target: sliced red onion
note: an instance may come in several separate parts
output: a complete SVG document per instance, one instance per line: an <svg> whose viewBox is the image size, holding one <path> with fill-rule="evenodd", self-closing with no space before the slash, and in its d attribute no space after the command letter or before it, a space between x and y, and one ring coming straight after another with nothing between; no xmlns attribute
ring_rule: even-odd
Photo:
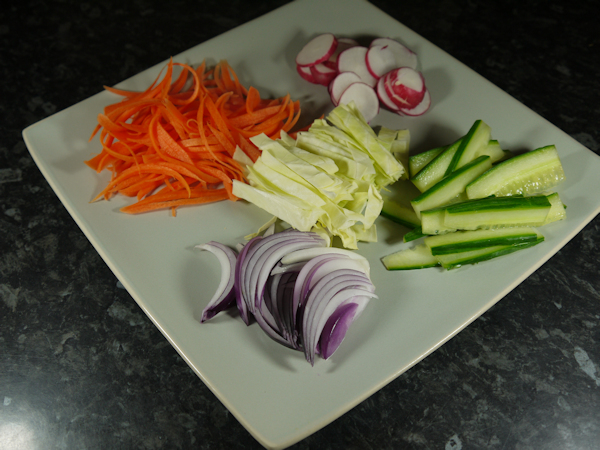
<svg viewBox="0 0 600 450"><path fill-rule="evenodd" d="M326 255L317 256L306 263L299 273L295 285L292 300L292 311L294 324L298 324L299 318L298 311L301 307L302 301L305 296L307 289L305 286L305 282L314 268L335 257L334 255Z"/></svg>
<svg viewBox="0 0 600 450"><path fill-rule="evenodd" d="M245 245L239 254L238 257L235 270L235 276L234 285L236 296L236 303L241 317L245 324L249 326L250 319L246 301L242 292L242 284L243 266L246 261L248 253L253 246L262 239L262 236L256 236Z"/></svg>
<svg viewBox="0 0 600 450"><path fill-rule="evenodd" d="M292 264L307 261L317 256L325 254L331 255L334 254L343 254L353 259L366 260L363 256L353 251L345 249L332 247L315 247L313 248L305 249L292 252L284 256L281 260L282 265Z"/></svg>
<svg viewBox="0 0 600 450"><path fill-rule="evenodd" d="M348 329L354 320L356 311L358 307L358 303L347 303L337 308L335 312L327 319L320 338L319 345L319 352L324 359L329 359L331 356L337 349L343 340Z"/></svg>
<svg viewBox="0 0 600 450"><path fill-rule="evenodd" d="M318 329L319 323L323 317L323 313L333 299L340 299L339 294L343 292L351 298L362 295L367 296L373 295L374 288L370 281L361 272L352 270L343 275L335 276L338 272L333 272L325 276L318 281L310 293L304 305L302 317L302 331L303 343L305 354L311 363L314 358L315 346L317 345L321 330Z"/></svg>
<svg viewBox="0 0 600 450"><path fill-rule="evenodd" d="M305 264L305 261L300 262L292 264L282 264L280 260L274 267L271 272L271 275L274 275L282 273L295 272L299 272Z"/></svg>
<svg viewBox="0 0 600 450"><path fill-rule="evenodd" d="M263 306L263 299L266 282L272 269L279 261L283 255L293 251L312 246L323 245L324 241L313 233L306 233L293 230L287 230L264 238L251 249L240 269L241 293L248 311L252 313L257 322L266 333L277 341L281 341L283 337L282 329L268 309Z"/></svg>
<svg viewBox="0 0 600 450"><path fill-rule="evenodd" d="M235 300L234 284L237 255L232 249L218 242L211 241L205 244L197 245L196 248L210 252L216 256L219 261L221 268L221 276L219 284L212 298L202 312L200 321L204 322L215 316L218 313L230 307Z"/></svg>
<svg viewBox="0 0 600 450"><path fill-rule="evenodd" d="M312 365L318 353L326 360L335 352L343 340L349 327L362 312L371 298L376 298L375 289L369 277L370 268L367 260L356 253L343 249L327 247L328 243L317 234L290 229L283 232L257 236L241 247L236 261L234 250L217 243L210 243L198 247L215 252L222 266L222 278L218 289L206 309L206 320L235 303L244 322L248 325L252 317L268 336L282 345L304 352L306 358Z"/></svg>
<svg viewBox="0 0 600 450"><path fill-rule="evenodd" d="M321 305L325 305L318 309L312 318L312 322L307 335L304 336L305 345L304 350L306 358L313 365L316 351L316 344L328 318L341 305L350 301L359 302L365 302L372 298L376 298L376 295L363 289L354 289L350 288L339 291L329 299L322 301Z"/></svg>

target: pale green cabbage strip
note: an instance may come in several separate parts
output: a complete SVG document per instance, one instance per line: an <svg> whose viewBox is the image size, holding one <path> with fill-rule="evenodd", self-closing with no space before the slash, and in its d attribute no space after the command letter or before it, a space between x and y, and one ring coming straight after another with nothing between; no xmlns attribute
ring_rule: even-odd
<svg viewBox="0 0 600 450"><path fill-rule="evenodd" d="M234 180L233 194L272 214L296 229L303 231L316 231L339 237L345 248L356 249L358 241L374 242L378 239L374 222L381 212L383 201L380 192L382 188L393 183L405 174L405 167L399 160L408 150L409 135L407 130L397 131L382 127L378 134L369 126L354 104L337 106L325 120L320 119L313 122L309 130L298 133L296 141L284 132L279 140L273 140L263 134L250 139L263 153L253 165L246 160L248 185Z"/></svg>

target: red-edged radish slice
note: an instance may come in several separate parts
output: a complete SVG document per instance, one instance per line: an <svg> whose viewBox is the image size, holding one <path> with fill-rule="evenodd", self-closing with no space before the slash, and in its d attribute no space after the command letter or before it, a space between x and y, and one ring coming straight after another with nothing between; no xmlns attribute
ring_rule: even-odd
<svg viewBox="0 0 600 450"><path fill-rule="evenodd" d="M373 87L363 82L356 82L349 85L340 96L339 100L339 104L347 104L353 101L358 109L361 113L366 121L369 122L375 118L379 112L380 105L379 103L379 99Z"/></svg>
<svg viewBox="0 0 600 450"><path fill-rule="evenodd" d="M296 57L296 64L302 66L308 66L324 62L333 54L337 47L338 43L337 39L332 33L326 33L319 35L309 41L299 52Z"/></svg>
<svg viewBox="0 0 600 450"><path fill-rule="evenodd" d="M426 88L425 83L425 79L421 73L408 67L401 67L392 70L385 75L386 80L385 82L391 89L392 93L388 90L388 94L394 102L397 96L401 99L401 104L397 105L401 107L413 108L417 106L423 99Z"/></svg>
<svg viewBox="0 0 600 450"><path fill-rule="evenodd" d="M373 46L368 49L366 56L366 61L368 70L374 77L378 79L388 72L395 68L399 67L396 62L395 56L392 50L387 46Z"/></svg>
<svg viewBox="0 0 600 450"><path fill-rule="evenodd" d="M401 114L400 110L397 104L393 101L391 99L387 93L385 87L385 77L381 77L378 81L376 88L376 92L380 101L383 105L385 107L391 111L396 113Z"/></svg>
<svg viewBox="0 0 600 450"><path fill-rule="evenodd" d="M342 51L339 55L337 61L337 66L338 72L354 72L360 77L363 82L372 87L376 86L377 79L371 75L366 64L366 54L369 48L362 46L355 46Z"/></svg>
<svg viewBox="0 0 600 450"><path fill-rule="evenodd" d="M337 59L340 53L345 50L352 47L359 46L358 42L353 39L349 38L338 38L338 44L335 51L334 50L333 54L323 63L327 65L332 64L337 68Z"/></svg>
<svg viewBox="0 0 600 450"><path fill-rule="evenodd" d="M429 90L426 89L423 99L417 106L411 109L404 108L400 108L400 112L407 116L418 116L422 115L430 109L431 103L431 96Z"/></svg>
<svg viewBox="0 0 600 450"><path fill-rule="evenodd" d="M392 88L391 83L391 73L389 72L380 79L383 79L383 84L385 92L388 96L391 101L395 104L397 108L405 108L410 107L407 101L396 94Z"/></svg>
<svg viewBox="0 0 600 450"><path fill-rule="evenodd" d="M410 67L416 70L418 63L418 58L415 52L394 39L387 37L375 38L370 44L370 47L380 46L381 47L387 46L394 56L395 62L395 67Z"/></svg>
<svg viewBox="0 0 600 450"><path fill-rule="evenodd" d="M316 83L321 85L328 86L331 81L335 78L338 73L336 69L328 67L323 63L313 65L309 66L312 75Z"/></svg>
<svg viewBox="0 0 600 450"><path fill-rule="evenodd" d="M339 99L342 94L350 84L361 81L361 79L356 73L352 72L344 72L338 74L332 81L329 86L329 93L333 104L336 106L339 104Z"/></svg>
<svg viewBox="0 0 600 450"><path fill-rule="evenodd" d="M296 65L296 68L299 75L305 80L311 83L316 84L318 84L317 83L311 71L310 66L304 66Z"/></svg>

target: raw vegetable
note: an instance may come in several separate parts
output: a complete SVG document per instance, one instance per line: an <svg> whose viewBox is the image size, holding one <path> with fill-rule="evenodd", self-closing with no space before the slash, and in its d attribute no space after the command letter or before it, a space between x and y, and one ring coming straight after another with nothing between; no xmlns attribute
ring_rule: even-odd
<svg viewBox="0 0 600 450"><path fill-rule="evenodd" d="M307 361L314 365L316 355L320 354L325 359L330 358L342 342L351 324L359 317L371 298L376 298L374 286L369 277L369 264L365 258L353 252L328 246L329 242L315 234L288 229L278 233L254 237L243 246L232 267L232 259L218 258L221 265L221 281L213 298L203 311L201 322L206 321L218 313L236 305L242 319L248 326L253 318L267 335L280 344L303 352ZM222 244L210 243L197 247L209 251L221 250ZM215 298L230 300L214 302ZM230 249L229 255L236 254Z"/></svg>
<svg viewBox="0 0 600 450"><path fill-rule="evenodd" d="M466 187L467 198L481 198L493 195L529 195L545 191L557 185L565 179L565 174L555 145L550 145L508 159L500 163Z"/></svg>
<svg viewBox="0 0 600 450"><path fill-rule="evenodd" d="M416 241L424 238L425 244L418 243L381 259L388 270L401 270L439 266L449 269L490 259L535 245L543 241L543 235L531 228L524 230L518 227L539 227L566 218L566 209L557 192L542 194L566 178L555 146L547 146L516 156L502 149L497 140L491 139L491 128L481 120L476 120L466 134L451 144L435 148L421 154L409 157L410 180L421 193L410 200L412 211L393 201L384 202L382 214L392 220L408 227L410 231L404 235L404 242Z"/></svg>
<svg viewBox="0 0 600 450"><path fill-rule="evenodd" d="M344 91L352 84L357 82L361 82L361 78L354 72L344 72L336 76L331 82L328 87L330 96L332 102L336 107L339 103L339 100Z"/></svg>
<svg viewBox="0 0 600 450"><path fill-rule="evenodd" d="M335 106L353 101L360 109L368 123L379 112L379 108L373 107L373 98L389 110L400 115L417 116L424 114L431 107L431 95L426 87L423 75L417 71L418 59L414 52L396 40L386 37L373 39L368 47L361 45L356 40L345 38L338 38L330 33L323 33L310 40L297 55L296 62L297 71L302 78L311 83L326 85L332 102ZM362 85L349 87L358 81Z"/></svg>
<svg viewBox="0 0 600 450"><path fill-rule="evenodd" d="M320 35L319 35L309 41L299 52L296 57L296 64L300 66L310 66L324 62L334 53L338 45L338 40L332 33L325 33Z"/></svg>
<svg viewBox="0 0 600 450"><path fill-rule="evenodd" d="M235 303L235 298L233 289L233 285L237 254L234 250L218 242L211 241L205 244L197 245L196 248L208 251L214 254L217 258L221 267L221 277L219 285L213 296L203 311L200 321L204 322L215 316L219 312L229 308Z"/></svg>
<svg viewBox="0 0 600 450"><path fill-rule="evenodd" d="M396 40L388 37L380 37L372 40L369 46L371 50L373 48L385 49L390 52L384 52L382 59L393 59L393 62L388 62L389 71L390 70L397 67L409 67L416 70L418 63L418 59L416 53Z"/></svg>
<svg viewBox="0 0 600 450"><path fill-rule="evenodd" d="M368 84L361 82L356 82L350 84L342 93L339 98L338 104L347 104L353 102L361 112L366 122L372 121L379 114L379 100L374 90Z"/></svg>
<svg viewBox="0 0 600 450"><path fill-rule="evenodd" d="M422 210L429 210L447 204L454 202L461 198L468 183L486 171L491 168L490 156L482 155L449 175L410 202L415 212L420 218Z"/></svg>
<svg viewBox="0 0 600 450"><path fill-rule="evenodd" d="M542 226L553 221L559 220L560 216L550 216L552 205L548 196L541 195L526 197L489 197L482 199L468 200L425 211L421 214L421 225L423 234L435 235L458 230L468 230L497 228L521 226Z"/></svg>
<svg viewBox="0 0 600 450"><path fill-rule="evenodd" d="M120 210L132 214L167 208L175 215L175 209L181 206L238 198L232 193L233 180L245 182L243 168L234 157L237 148L254 162L261 153L248 139L262 133L277 139L281 132L290 132L299 118L300 105L288 95L275 99L262 99L255 88L246 89L226 61L222 61L209 71L204 63L195 69L186 64L176 63L171 59L167 65L161 81L160 76L144 92L133 92L107 87L105 89L124 98L120 102L108 105L98 117L98 124L90 140L98 133L103 151L85 163L97 172L111 171L111 180L95 199L108 199L117 194L133 197L138 201ZM175 67L181 67L181 74L174 76Z"/></svg>
<svg viewBox="0 0 600 450"><path fill-rule="evenodd" d="M448 251L440 254L434 255L431 249L427 244L423 243L417 245L413 248L402 250L386 256L381 261L388 270L405 270L420 269L440 266L447 270L453 269L468 264L474 264L528 248L543 242L544 237L534 230L531 230L531 238L525 238L520 241L516 240L507 244L501 245L494 245L492 240L487 242L478 240L477 236L470 236L469 239L472 239L480 245L467 250L462 248L455 251ZM487 230L480 230L472 233L480 233Z"/></svg>
<svg viewBox="0 0 600 450"><path fill-rule="evenodd" d="M362 82L363 82L371 87L375 86L377 79L372 75L367 66L366 57L368 51L367 47L361 46L353 46L341 52L337 59L337 69L338 73L348 72L353 72L360 76Z"/></svg>
<svg viewBox="0 0 600 450"><path fill-rule="evenodd" d="M389 99L400 109L412 109L419 105L423 100L425 95L426 89L424 77L421 73L409 67L401 67L392 69L383 75L384 84L384 88Z"/></svg>
<svg viewBox="0 0 600 450"><path fill-rule="evenodd" d="M375 219L380 215L383 202L380 192L382 188L395 182L404 174L405 169L392 153L396 140L400 140L402 149L407 146L408 137L406 133L389 130L377 136L353 103L337 106L328 116L327 120L319 119L314 121L307 131L298 132L295 140L286 134L276 140L260 135L250 140L263 152L258 160L246 168L249 185L234 180L233 193L283 220L296 229L302 231L320 230L328 235L339 237L344 248L357 249L357 241L376 241Z"/></svg>

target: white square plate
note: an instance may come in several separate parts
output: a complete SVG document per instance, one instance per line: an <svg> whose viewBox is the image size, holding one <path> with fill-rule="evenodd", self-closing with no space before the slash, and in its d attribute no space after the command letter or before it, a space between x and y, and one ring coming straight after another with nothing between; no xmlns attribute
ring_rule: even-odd
<svg viewBox="0 0 600 450"><path fill-rule="evenodd" d="M269 215L244 202L224 202L179 210L175 219L166 211L132 217L118 212L129 200L117 197L108 202L89 203L107 181L108 176L95 174L82 162L100 150L98 141L87 142L101 108L118 98L104 91L23 130L24 138L34 160L68 211L135 300L207 386L261 444L272 449L290 446L334 420L424 358L482 314L551 257L600 211L600 158L542 118L444 52L364 0L298 0L216 38L174 56L174 61L196 64L206 58L210 62L226 58L246 86L254 85L265 96L290 94L301 101L306 121L330 109L326 88L308 84L295 73L294 56L311 37L323 31L354 38L384 36L396 38L417 52L433 99L433 108L421 118L405 118L383 111L373 124L412 131L412 150L419 151L449 142L465 133L476 119L483 119L504 148L527 151L548 144L556 144L568 178L558 190L569 211L567 220L544 227L546 242L531 249L481 264L447 272L436 269L405 272L386 272L379 259L401 247L401 229L383 218L378 221L379 243L361 244L359 250L372 264L372 278L380 298L371 302L331 361L318 360L312 368L300 353L275 344L256 326L245 327L237 314L222 314L203 326L194 319L193 311L207 303L218 283L219 268L212 254L195 251L193 246L213 239L232 246L267 220ZM151 83L162 68L162 63L122 83L118 87L141 90Z"/></svg>

